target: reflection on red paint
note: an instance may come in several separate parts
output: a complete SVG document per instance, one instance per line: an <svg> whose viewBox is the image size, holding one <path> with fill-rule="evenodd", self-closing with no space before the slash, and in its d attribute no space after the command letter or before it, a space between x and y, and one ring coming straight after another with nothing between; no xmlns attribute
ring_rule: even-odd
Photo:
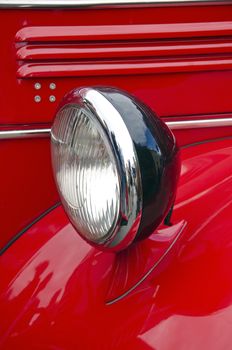
<svg viewBox="0 0 232 350"><path fill-rule="evenodd" d="M231 180L232 148L231 139L184 149L182 153L183 166L185 170L180 180L172 221L177 225L184 219L187 223L180 238L155 269L148 273L144 281L123 298L108 305L107 300L108 295L131 284L140 275L141 280L146 268L152 266L152 259L157 253L156 249L175 237L176 231L171 228L160 228L160 232L120 255L99 251L91 247L79 237L70 224L61 207L56 209L35 225L9 248L0 259L0 272L2 276L0 290L1 326L1 346L5 349L25 348L36 349L94 349L179 349L229 349L231 345L232 299L232 280L231 276L232 252L231 219L232 205ZM120 270L114 269L119 262ZM196 197L200 190L201 196Z"/></svg>

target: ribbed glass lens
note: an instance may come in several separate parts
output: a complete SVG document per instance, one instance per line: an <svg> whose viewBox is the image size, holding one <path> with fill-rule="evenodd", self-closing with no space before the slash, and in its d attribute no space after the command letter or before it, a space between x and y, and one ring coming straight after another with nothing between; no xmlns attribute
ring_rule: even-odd
<svg viewBox="0 0 232 350"><path fill-rule="evenodd" d="M110 236L116 225L119 214L120 188L117 168L114 156L108 140L105 135L99 123L87 109L78 108L76 105L69 105L59 111L52 128L52 151L53 167L55 172L59 190L63 198L63 203L71 220L79 232L91 241L98 242L105 239Z"/></svg>

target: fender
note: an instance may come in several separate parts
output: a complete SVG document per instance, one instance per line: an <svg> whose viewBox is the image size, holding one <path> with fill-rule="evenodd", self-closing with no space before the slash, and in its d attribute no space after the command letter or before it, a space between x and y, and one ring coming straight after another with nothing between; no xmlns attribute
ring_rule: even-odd
<svg viewBox="0 0 232 350"><path fill-rule="evenodd" d="M176 231L181 232L173 242L170 250L161 257L158 264L153 268L152 262L154 255L154 234L144 241L137 243L121 255L110 252L100 252L81 239L69 222L61 206L57 207L32 226L6 250L0 259L0 273L2 277L0 288L0 307L2 316L0 331L0 344L2 348L59 349L111 349L168 349L179 348L213 349L216 342L218 348L231 348L231 318L232 282L231 275L232 253L231 219L232 205L232 177L231 173L232 155L232 138L188 146L182 149L182 164L181 175L170 227L160 226L160 236L162 242L162 232L168 232L171 238ZM119 273L115 266L121 259L123 264L124 283L140 278L129 292L109 303L107 299L112 291L113 284Z"/></svg>

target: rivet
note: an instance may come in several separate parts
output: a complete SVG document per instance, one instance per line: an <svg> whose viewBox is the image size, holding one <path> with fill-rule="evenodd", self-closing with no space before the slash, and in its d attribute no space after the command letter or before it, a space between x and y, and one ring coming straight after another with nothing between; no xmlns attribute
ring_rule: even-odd
<svg viewBox="0 0 232 350"><path fill-rule="evenodd" d="M54 83L50 83L49 87L51 90L55 90L56 88L56 84Z"/></svg>
<svg viewBox="0 0 232 350"><path fill-rule="evenodd" d="M41 89L41 84L38 82L34 84L34 88L37 90Z"/></svg>
<svg viewBox="0 0 232 350"><path fill-rule="evenodd" d="M34 101L37 103L41 102L41 96L37 95L34 97Z"/></svg>
<svg viewBox="0 0 232 350"><path fill-rule="evenodd" d="M54 95L50 95L49 98L50 103L51 102L55 102L56 101L56 97Z"/></svg>

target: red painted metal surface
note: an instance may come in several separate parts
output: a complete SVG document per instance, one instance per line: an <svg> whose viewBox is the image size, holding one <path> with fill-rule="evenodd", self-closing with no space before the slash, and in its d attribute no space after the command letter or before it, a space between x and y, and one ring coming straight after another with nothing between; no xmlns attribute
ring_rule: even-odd
<svg viewBox="0 0 232 350"><path fill-rule="evenodd" d="M17 53L17 59L26 61L17 69L17 77L24 78L63 77L103 75L164 73L218 70L226 70L231 69L231 58L223 56L214 56L213 53L218 54L224 50L231 53L231 49L226 38L232 32L232 22L219 22L179 23L151 24L107 25L73 26L25 27L16 34L15 40L23 45ZM83 42L92 42L93 47L79 49L79 45ZM33 53L33 42L42 44L34 57ZM38 61L34 63L28 63L27 46L29 42L29 57ZM202 42L199 47L199 40L201 38L212 37L211 41ZM81 61L84 52L84 57L91 55L92 61ZM194 45L195 39L191 37L198 37L198 45ZM212 57L206 56L194 56L198 54L204 55L211 53ZM66 44L72 42L72 47L67 49ZM189 41L182 42L180 41L190 36ZM105 51L112 60L107 61ZM60 47L53 47L54 43L59 43ZM151 42L146 40L153 40L153 47L150 48ZM134 45L136 39L139 49ZM156 59L157 54L162 57ZM140 60L134 60L139 56ZM115 50L114 44L118 45ZM71 59L71 62L65 61ZM120 60L123 56L124 60Z"/></svg>
<svg viewBox="0 0 232 350"><path fill-rule="evenodd" d="M2 103L1 124L21 124L48 123L52 121L54 116L55 111L59 102L66 93L79 86L114 86L122 89L136 96L149 105L159 116L164 117L202 115L209 115L218 113L224 114L231 113L232 105L230 90L232 77L232 71L201 72L191 73L174 73L147 75L115 75L66 77L27 79L16 79L16 70L14 73L14 81L11 86L17 94L16 109L12 103L10 91L4 90L0 98L0 102ZM49 99L50 94L56 96L56 102L50 104ZM49 89L49 83L56 82L56 87L55 91ZM35 95L41 95L41 102L37 104L34 100ZM33 85L37 82L41 83L41 89L36 91Z"/></svg>
<svg viewBox="0 0 232 350"><path fill-rule="evenodd" d="M26 140L0 140L1 171L0 176L1 183L0 190L0 216L1 220L0 225L0 247L2 247L16 234L22 230L36 218L40 214L58 201L58 196L53 179L50 158L50 143L49 139L41 139L33 140L28 139Z"/></svg>
<svg viewBox="0 0 232 350"><path fill-rule="evenodd" d="M48 137L47 139L7 140L0 140L0 151L2 163L1 173L0 200L1 209L0 242L0 247L3 247L12 238L28 225L38 216L59 200L52 173L50 155L50 141ZM181 146L197 142L203 142L207 137L213 139L231 135L231 128L227 127L219 128L197 129L197 135L192 129L186 130L173 130ZM4 130L8 130L12 127L8 125Z"/></svg>
<svg viewBox="0 0 232 350"><path fill-rule="evenodd" d="M208 40L200 39L195 39L188 41L176 39L175 42L171 41L166 42L155 41L139 42L137 41L121 43L104 42L91 44L87 43L80 43L76 44L72 43L68 43L38 44L27 44L21 47L17 50L16 55L18 61L26 60L30 61L34 61L38 60L43 61L49 60L78 59L89 58L93 59L106 58L127 58L148 57L152 56L154 57L176 55L208 54L212 53L216 54L221 53L232 53L232 39L214 39Z"/></svg>
<svg viewBox="0 0 232 350"><path fill-rule="evenodd" d="M111 25L71 26L67 25L63 26L25 27L17 32L16 37L16 42L20 42L24 41L29 42L37 42L46 41L50 42L63 41L84 41L117 40L124 39L128 40L133 39L137 40L144 39L181 38L186 37L228 36L232 35L232 21L222 21L212 22L208 20L205 22L180 23L138 24Z"/></svg>
<svg viewBox="0 0 232 350"><path fill-rule="evenodd" d="M141 62L137 60L133 60L129 61L125 59L121 62L116 61L96 63L91 62L81 63L69 63L65 62L59 63L26 63L17 70L17 78L50 78L90 76L100 76L107 75L105 76L124 75L135 75L161 73L173 73L190 72L198 70L199 71L232 70L232 58L215 58L211 59L207 58L202 59L198 59L176 60L171 61L171 60L152 61L148 60Z"/></svg>
<svg viewBox="0 0 232 350"><path fill-rule="evenodd" d="M232 152L231 139L184 149L181 178L171 228L159 227L159 233L117 255L94 250L76 234L61 208L56 209L34 225L0 257L0 308L2 316L0 323L0 347L7 349L55 349L94 349L229 349L231 345L231 308L232 288L230 267L232 262L231 239L232 182L231 177ZM178 6L162 7L70 10L0 10L1 32L0 45L5 48L1 52L0 129L22 128L26 123L29 128L41 123L51 123L57 105L65 93L80 85L112 85L137 95L165 120L222 118L231 117L232 40L231 5ZM0 205L1 209L0 247L58 200L51 173L49 139L0 141L1 167ZM231 127L175 130L180 145L231 136ZM41 95L41 103L34 103L34 95ZM49 95L56 96L56 103L49 103ZM57 85L55 91L48 88L51 81ZM40 91L33 88L36 82L42 83Z"/></svg>
<svg viewBox="0 0 232 350"><path fill-rule="evenodd" d="M232 139L223 141L211 142L188 148L182 150L182 171L172 220L174 231L176 224L184 219L187 223L181 235L162 261L148 274L145 280L138 283L148 260L152 261L154 235L122 255L98 251L90 246L77 235L61 208L57 208L32 227L1 256L0 261L1 284L0 289L0 308L4 317L1 318L1 348L8 349L22 348L27 349L74 349L164 349L229 349L231 345L231 323L232 319L231 306L232 290L231 267L232 259L231 242L232 178L231 174L232 154ZM121 282L133 281L139 285L125 297L110 304L108 298L112 285L117 278L119 273ZM124 263L125 269L115 270L115 266ZM130 259L134 259L134 268L125 268L132 263ZM113 288L122 288L116 283ZM146 249L139 249L143 244Z"/></svg>
<svg viewBox="0 0 232 350"><path fill-rule="evenodd" d="M1 46L6 48L2 52L0 70L4 88L0 95L1 111L0 124L15 124L51 122L58 102L66 92L78 86L97 85L115 86L126 90L140 98L162 117L186 115L225 113L231 112L232 106L230 93L231 75L231 39L229 35L231 30L231 5L185 6L176 6L127 8L119 7L110 9L44 10L1 10L0 15L1 27L5 34L1 38ZM38 91L34 90L34 84L38 80L43 87ZM34 97L37 93L42 97L41 103L34 103ZM50 82L55 82L57 86L55 92L49 89ZM51 92L57 98L55 103L48 102ZM88 44L90 48L86 47L86 39L92 40ZM101 40L96 36L101 32ZM159 35L167 37L160 40ZM34 78L22 78L29 76L34 76ZM150 51L150 44L154 48ZM138 40L141 34L143 39ZM14 95L14 104L11 103ZM165 71L170 73L160 73Z"/></svg>
<svg viewBox="0 0 232 350"><path fill-rule="evenodd" d="M187 6L183 4L178 6L123 7L119 6L107 9L34 10L26 9L0 11L0 27L2 34L0 38L1 56L0 70L2 86L0 93L0 130L40 127L46 123L50 127L57 106L62 97L70 90L79 86L101 85L118 87L135 95L150 106L159 115L169 121L191 119L231 118L232 106L231 91L232 71L231 67L232 51L231 33L232 29L231 15L232 5L197 5ZM39 215L57 202L58 198L52 177L51 168L49 139L0 141L1 170L0 203L0 248L34 220ZM183 129L174 131L180 145L232 136L231 127ZM35 94L41 96L41 103L34 102ZM37 90L33 87L36 82L41 83L41 89ZM51 94L57 99L54 103L48 102ZM48 87L52 82L56 84L56 89L52 90ZM196 211L192 207L191 216ZM120 285L121 292L125 286Z"/></svg>

